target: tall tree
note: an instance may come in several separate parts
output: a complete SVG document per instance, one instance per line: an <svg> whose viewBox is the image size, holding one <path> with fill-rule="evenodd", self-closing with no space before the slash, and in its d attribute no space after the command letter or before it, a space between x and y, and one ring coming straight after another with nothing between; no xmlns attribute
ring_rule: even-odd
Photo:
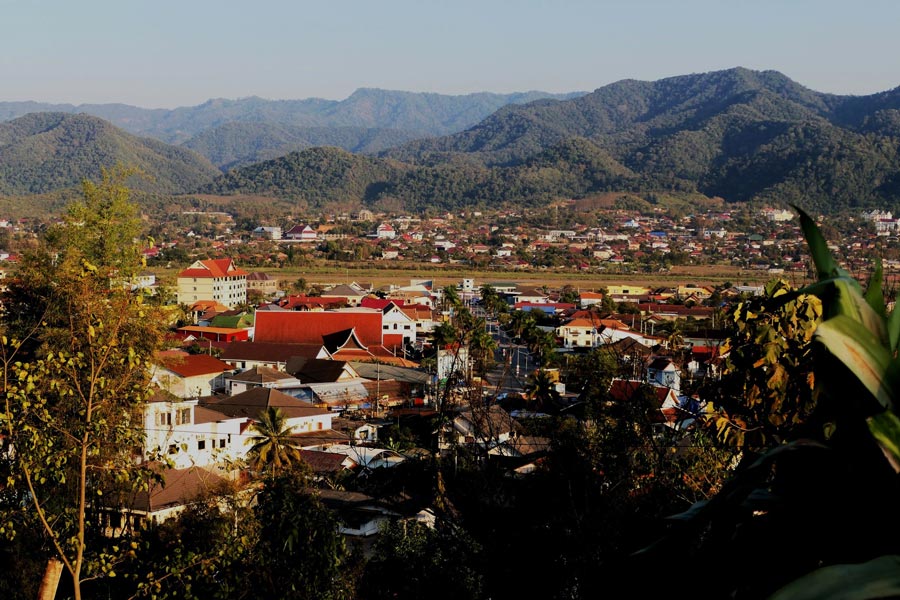
<svg viewBox="0 0 900 600"><path fill-rule="evenodd" d="M129 284L140 266L135 238L140 226L122 179L128 174L118 169L104 174L101 184L86 183L82 200L70 206L62 225L53 229L39 249L27 255L5 295L0 344L0 392L3 402L0 423L13 449L9 487L27 491L25 505L3 507L9 522L39 530L50 556L60 561L71 578L74 598L81 599L83 582L113 574L118 557L102 553L90 544L92 528L97 527L105 510L119 510L116 500L148 486L153 474L135 460L133 448L141 448L143 432L139 418L149 384L148 359L161 342L163 329L161 313Z"/></svg>
<svg viewBox="0 0 900 600"><path fill-rule="evenodd" d="M259 421L250 426L254 434L245 442L251 446L248 456L254 469L259 472L265 472L275 476L285 469L301 461L299 449L291 436L293 428L287 425L286 417L279 407L269 407L259 415Z"/></svg>

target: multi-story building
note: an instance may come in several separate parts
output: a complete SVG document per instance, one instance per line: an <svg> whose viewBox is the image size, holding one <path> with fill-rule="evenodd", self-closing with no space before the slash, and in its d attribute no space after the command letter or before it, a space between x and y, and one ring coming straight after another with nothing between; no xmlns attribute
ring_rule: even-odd
<svg viewBox="0 0 900 600"><path fill-rule="evenodd" d="M231 258L195 261L192 265L178 274L177 281L177 297L179 303L190 305L202 300L210 300L218 302L230 308L234 308L247 302L247 272L235 266Z"/></svg>

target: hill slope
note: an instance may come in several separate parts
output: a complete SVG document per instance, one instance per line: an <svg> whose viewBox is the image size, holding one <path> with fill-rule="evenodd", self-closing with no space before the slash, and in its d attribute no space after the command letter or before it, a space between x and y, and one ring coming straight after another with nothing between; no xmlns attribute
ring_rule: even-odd
<svg viewBox="0 0 900 600"><path fill-rule="evenodd" d="M415 133L400 130L356 127L301 127L269 123L245 122L230 122L202 132L181 145L205 156L219 168L226 170L274 158L315 146L332 146L359 153L375 153L420 137Z"/></svg>
<svg viewBox="0 0 900 600"><path fill-rule="evenodd" d="M85 115L71 115L63 113L33 113L0 125L0 194L15 195L44 193L77 185L85 178L99 178L101 167L111 167L118 163L141 169L149 178L134 181L135 188L151 192L174 193L193 189L213 179L219 173L206 159L189 150L165 144L156 140L136 137L121 130L100 119Z"/></svg>

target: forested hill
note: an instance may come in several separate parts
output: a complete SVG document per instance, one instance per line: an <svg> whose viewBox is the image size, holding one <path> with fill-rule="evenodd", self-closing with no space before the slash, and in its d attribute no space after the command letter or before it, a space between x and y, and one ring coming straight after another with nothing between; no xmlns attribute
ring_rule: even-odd
<svg viewBox="0 0 900 600"><path fill-rule="evenodd" d="M219 172L205 158L189 150L165 144L156 140L133 136L100 119L91 116L60 113L33 113L0 125L0 195L40 194L79 185L85 178L99 179L101 168L121 164L141 170L147 177L134 179L133 187L150 192L175 193L193 189L212 180Z"/></svg>
<svg viewBox="0 0 900 600"><path fill-rule="evenodd" d="M900 199L900 89L865 97L838 96L811 91L777 72L740 69L670 78L654 82L622 81L569 101L537 101L523 106L507 106L469 130L442 138L418 141L384 152L381 157L399 162L366 162L381 167L368 169L365 189L344 199L368 202L391 196L413 209L428 205L450 208L469 204L534 203L607 191L653 192L658 191L696 192L733 201L792 202L822 213L855 206L897 206ZM205 189L219 193L248 192L311 198L325 198L324 176L307 177L309 154L299 153L286 162L269 163L233 173ZM273 169L282 174L279 185L267 174ZM331 161L318 162L314 168L331 170ZM299 174L294 178L284 175L294 170Z"/></svg>
<svg viewBox="0 0 900 600"><path fill-rule="evenodd" d="M255 122L230 122L199 133L182 145L203 155L219 168L226 170L283 156L289 153L316 146L332 146L356 153L375 153L423 136L414 132L392 129L356 127L301 127L289 125Z"/></svg>
<svg viewBox="0 0 900 600"><path fill-rule="evenodd" d="M232 122L248 122L287 125L299 127L355 127L371 129L391 129L414 133L416 137L438 136L460 131L477 123L503 106L514 103L520 104L543 98L569 99L582 93L554 94L535 92L496 94L487 92L459 95L408 92L363 88L341 101L313 98L298 100L270 100L254 97L233 100L213 99L199 105L172 109L147 109L121 104L50 104L34 102L0 102L0 121L12 119L33 112L52 112L84 113L102 118L134 134L153 137L169 143L182 143L202 132Z"/></svg>
<svg viewBox="0 0 900 600"><path fill-rule="evenodd" d="M695 191L733 201L755 199L798 202L817 210L830 210L848 206L873 204L894 205L900 198L898 147L900 143L900 89L863 97L830 95L809 90L777 72L738 69L669 78L654 82L622 81L569 101L540 101L522 106L507 106L469 130L442 138L418 141L385 152L383 156L424 165L464 162L488 166L516 166L574 136L589 141L638 176L640 189L669 189Z"/></svg>

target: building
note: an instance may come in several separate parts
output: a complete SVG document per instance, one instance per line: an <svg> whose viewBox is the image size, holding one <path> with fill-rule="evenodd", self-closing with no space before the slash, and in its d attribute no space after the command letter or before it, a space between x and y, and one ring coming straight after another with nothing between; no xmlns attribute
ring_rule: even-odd
<svg viewBox="0 0 900 600"><path fill-rule="evenodd" d="M180 304L192 305L199 301L214 301L230 308L234 308L247 302L247 272L235 266L230 258L223 259L198 260L177 275L177 299Z"/></svg>

